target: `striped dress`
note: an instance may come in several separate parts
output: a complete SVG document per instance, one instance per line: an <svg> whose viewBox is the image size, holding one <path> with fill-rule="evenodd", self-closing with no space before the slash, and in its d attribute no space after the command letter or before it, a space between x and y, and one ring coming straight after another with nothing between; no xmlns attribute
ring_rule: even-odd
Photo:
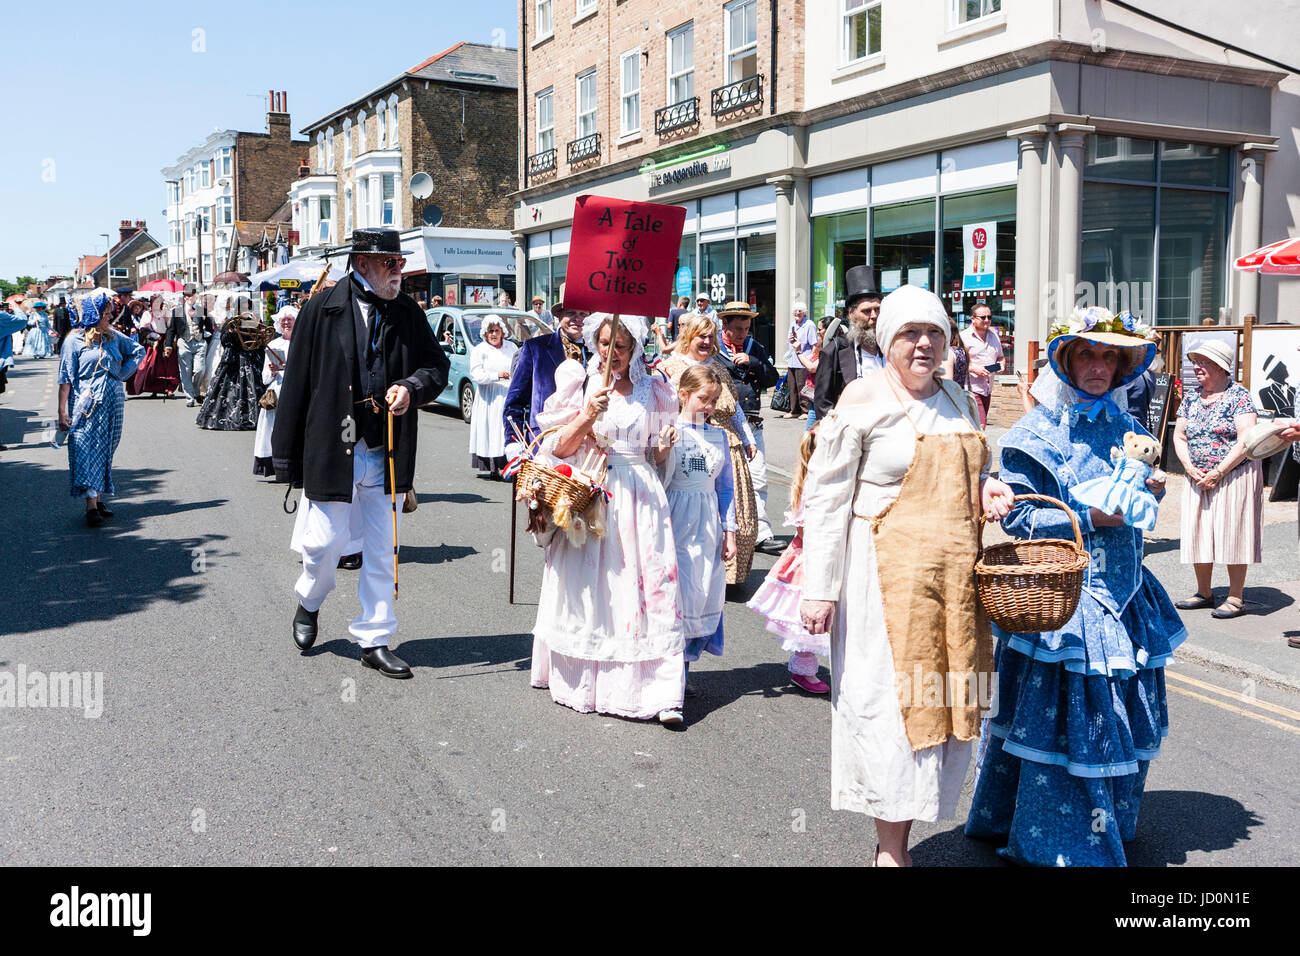
<svg viewBox="0 0 1300 956"><path fill-rule="evenodd" d="M1183 564L1249 564L1262 562L1262 468L1260 462L1247 459L1236 466L1212 489L1201 489L1189 480L1183 486L1180 559ZM1238 439L1235 416L1256 413L1249 391L1235 382L1221 393L1206 401L1201 398L1199 389L1188 390L1176 414L1183 419L1192 463L1203 471L1214 468L1226 458Z"/></svg>

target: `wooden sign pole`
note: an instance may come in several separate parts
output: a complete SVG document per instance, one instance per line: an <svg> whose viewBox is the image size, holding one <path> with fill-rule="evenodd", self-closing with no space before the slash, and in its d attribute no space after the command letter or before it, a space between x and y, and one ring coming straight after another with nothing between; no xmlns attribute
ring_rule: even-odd
<svg viewBox="0 0 1300 956"><path fill-rule="evenodd" d="M609 345L605 357L602 377L603 387L607 388L610 384L612 371L612 355L615 345L616 338L621 329L620 316L616 313L612 315L610 326L610 332Z"/></svg>

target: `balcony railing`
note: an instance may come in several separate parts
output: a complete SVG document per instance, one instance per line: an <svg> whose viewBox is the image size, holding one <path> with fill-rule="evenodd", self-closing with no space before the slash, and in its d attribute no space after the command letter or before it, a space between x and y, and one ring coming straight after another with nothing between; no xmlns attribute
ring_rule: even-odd
<svg viewBox="0 0 1300 956"><path fill-rule="evenodd" d="M529 155L527 159L527 176L531 178L555 170L556 166L556 150L552 148L541 152Z"/></svg>
<svg viewBox="0 0 1300 956"><path fill-rule="evenodd" d="M567 161L571 165L600 155L600 133L598 132L573 140L566 145Z"/></svg>
<svg viewBox="0 0 1300 956"><path fill-rule="evenodd" d="M699 123L699 97L691 97L655 111L655 132L659 135Z"/></svg>
<svg viewBox="0 0 1300 956"><path fill-rule="evenodd" d="M714 89L711 93L711 111L713 116L721 116L761 105L763 101L762 78L760 74L739 80L725 86Z"/></svg>

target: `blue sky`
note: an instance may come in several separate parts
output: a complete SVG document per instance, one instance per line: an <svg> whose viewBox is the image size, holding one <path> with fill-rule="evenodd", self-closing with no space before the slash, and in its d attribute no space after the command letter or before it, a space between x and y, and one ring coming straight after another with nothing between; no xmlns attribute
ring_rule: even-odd
<svg viewBox="0 0 1300 956"><path fill-rule="evenodd" d="M160 170L216 129L264 131L268 89L286 90L295 136L300 128L460 40L517 45L516 0L382 4L319 0L311 3L263 2L232 7L150 0L126 5L80 2L27 2L5 5L6 51L0 62L0 98L8 121L0 148L0 276L71 274L79 254L104 254L104 231L116 236L120 219L144 219L155 239L166 242L165 193Z"/></svg>

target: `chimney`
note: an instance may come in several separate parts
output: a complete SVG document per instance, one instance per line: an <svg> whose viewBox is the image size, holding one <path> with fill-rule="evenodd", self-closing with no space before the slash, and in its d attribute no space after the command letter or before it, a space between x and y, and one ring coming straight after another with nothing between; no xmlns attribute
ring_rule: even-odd
<svg viewBox="0 0 1300 956"><path fill-rule="evenodd" d="M131 220L120 220L119 229L120 242L125 242L134 235L137 231L133 225Z"/></svg>
<svg viewBox="0 0 1300 956"><path fill-rule="evenodd" d="M287 140L291 138L290 121L290 115L287 109L287 91L268 91L268 101L267 130L273 139L283 139Z"/></svg>
<svg viewBox="0 0 1300 956"><path fill-rule="evenodd" d="M146 226L146 220L136 220L134 223L135 227L140 231L145 231L147 227Z"/></svg>

